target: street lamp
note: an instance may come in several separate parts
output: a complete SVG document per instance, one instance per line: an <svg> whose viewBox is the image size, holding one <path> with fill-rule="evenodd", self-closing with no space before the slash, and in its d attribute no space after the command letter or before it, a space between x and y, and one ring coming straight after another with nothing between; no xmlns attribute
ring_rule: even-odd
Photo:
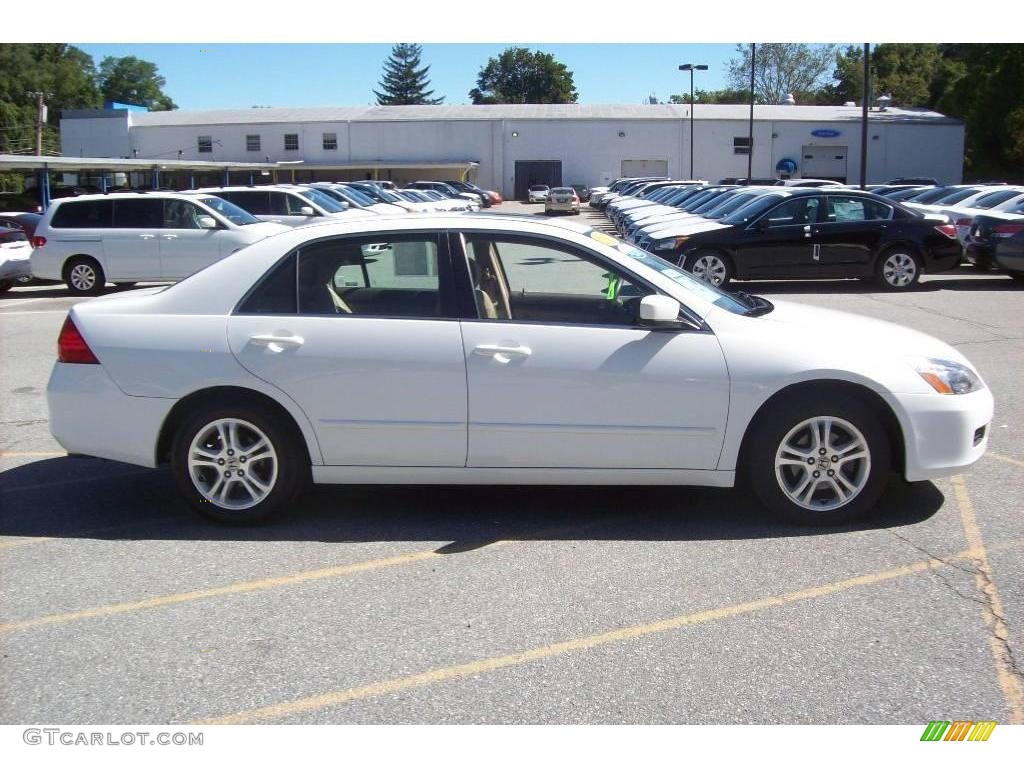
<svg viewBox="0 0 1024 768"><path fill-rule="evenodd" d="M689 180L693 179L694 138L694 124L693 120L694 100L694 70L707 71L709 66L705 64L680 64L678 68L681 71L688 71L690 74L690 151Z"/></svg>

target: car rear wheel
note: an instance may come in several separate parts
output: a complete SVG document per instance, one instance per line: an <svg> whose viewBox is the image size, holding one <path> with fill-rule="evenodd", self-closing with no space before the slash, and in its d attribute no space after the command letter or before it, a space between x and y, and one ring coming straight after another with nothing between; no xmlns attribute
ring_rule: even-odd
<svg viewBox="0 0 1024 768"><path fill-rule="evenodd" d="M105 283L105 278L102 268L92 257L78 256L69 260L64 271L64 279L70 291L75 294L84 295L98 294L102 289Z"/></svg>
<svg viewBox="0 0 1024 768"><path fill-rule="evenodd" d="M9 290L13 285L13 281L9 280L0 280L0 293L3 293Z"/></svg>
<svg viewBox="0 0 1024 768"><path fill-rule="evenodd" d="M908 249L897 248L886 252L879 258L876 276L883 287L889 290L906 290L912 288L919 280L922 269L922 262L918 255Z"/></svg>
<svg viewBox="0 0 1024 768"><path fill-rule="evenodd" d="M878 416L857 398L820 396L795 398L771 409L756 425L750 437L747 469L754 491L766 506L783 520L806 525L836 525L858 519L874 506L884 489L891 467L891 453L888 439Z"/></svg>
<svg viewBox="0 0 1024 768"><path fill-rule="evenodd" d="M1024 271L1009 271L1008 273L1011 278L1016 281L1020 282L1024 282Z"/></svg>
<svg viewBox="0 0 1024 768"><path fill-rule="evenodd" d="M193 507L205 516L221 522L247 524L263 521L292 503L305 488L309 477L309 464L301 440L283 419L257 406L211 404L190 415L177 430L172 447L171 466L178 487Z"/></svg>
<svg viewBox="0 0 1024 768"><path fill-rule="evenodd" d="M716 251L702 250L688 256L685 261L684 268L696 277L718 287L725 287L732 278L733 273L730 261L725 255Z"/></svg>

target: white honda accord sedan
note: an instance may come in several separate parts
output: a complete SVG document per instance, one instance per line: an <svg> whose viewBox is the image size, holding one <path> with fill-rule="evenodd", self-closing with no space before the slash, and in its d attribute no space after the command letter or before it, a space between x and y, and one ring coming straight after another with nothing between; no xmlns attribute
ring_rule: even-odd
<svg viewBox="0 0 1024 768"><path fill-rule="evenodd" d="M891 472L915 482L962 471L984 454L994 400L976 370L957 350L929 336L881 321L715 289L669 263L584 226L514 217L443 214L310 225L266 238L172 286L92 300L70 309L47 391L52 433L68 451L153 467L168 463L183 494L200 511L221 521L254 522L290 505L309 483L677 485L730 486L747 479L767 508L794 522L832 525L855 518L875 505Z"/></svg>

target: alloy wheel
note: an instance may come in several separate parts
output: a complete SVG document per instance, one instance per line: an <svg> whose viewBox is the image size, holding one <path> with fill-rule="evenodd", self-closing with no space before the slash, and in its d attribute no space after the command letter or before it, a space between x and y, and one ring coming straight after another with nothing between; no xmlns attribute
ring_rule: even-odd
<svg viewBox="0 0 1024 768"><path fill-rule="evenodd" d="M224 509L237 510L249 509L264 500L274 488L278 473L278 457L272 443L265 433L250 422L233 418L216 419L198 430L189 447L187 460L189 475L196 490L208 501Z"/></svg>
<svg viewBox="0 0 1024 768"><path fill-rule="evenodd" d="M782 440L775 455L775 476L780 488L789 500L805 509L826 512L837 509L851 502L867 485L871 469L871 456L867 440L858 428L846 420L827 416L817 416L802 421L790 430Z"/></svg>
<svg viewBox="0 0 1024 768"><path fill-rule="evenodd" d="M76 265L70 270L69 277L71 283L75 289L83 292L92 290L96 286L97 277L95 269L90 264L81 263Z"/></svg>

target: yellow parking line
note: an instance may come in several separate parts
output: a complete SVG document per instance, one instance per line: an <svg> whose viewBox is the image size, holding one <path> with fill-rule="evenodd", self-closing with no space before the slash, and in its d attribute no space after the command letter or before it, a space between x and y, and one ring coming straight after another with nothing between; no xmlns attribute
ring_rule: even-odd
<svg viewBox="0 0 1024 768"><path fill-rule="evenodd" d="M437 669L422 673L242 711L237 713L198 721L196 725L237 724L279 719L287 716L456 679L464 678L560 655L674 630L833 594L857 587L875 584L932 569L943 567L946 563L935 558L891 569L762 599L682 615L651 623L622 628L603 633L546 645L520 652ZM969 552L957 553L953 558L964 558Z"/></svg>
<svg viewBox="0 0 1024 768"><path fill-rule="evenodd" d="M231 584L156 597L136 601L113 604L89 609L42 616L0 624L0 633L10 632L48 625L64 624L85 619L96 618L173 605L207 598L259 591L349 575L356 573L414 563L427 559L447 557L444 553L437 550L424 550L406 554L262 579L236 582ZM569 532L582 532L609 522L609 518L605 517L583 525L568 526L524 533L517 539L486 541L488 547L505 545L559 535Z"/></svg>
<svg viewBox="0 0 1024 768"><path fill-rule="evenodd" d="M989 451L985 455L991 458L1020 467L1024 467L1024 461Z"/></svg>
<svg viewBox="0 0 1024 768"><path fill-rule="evenodd" d="M1002 605L993 577L989 560L963 476L959 475L951 478L965 536L977 568L975 578L977 587L987 601L983 616L988 631L990 647L995 664L996 672L1008 711L1007 721L1012 724L1024 724L1024 696L1008 650L1009 632Z"/></svg>

